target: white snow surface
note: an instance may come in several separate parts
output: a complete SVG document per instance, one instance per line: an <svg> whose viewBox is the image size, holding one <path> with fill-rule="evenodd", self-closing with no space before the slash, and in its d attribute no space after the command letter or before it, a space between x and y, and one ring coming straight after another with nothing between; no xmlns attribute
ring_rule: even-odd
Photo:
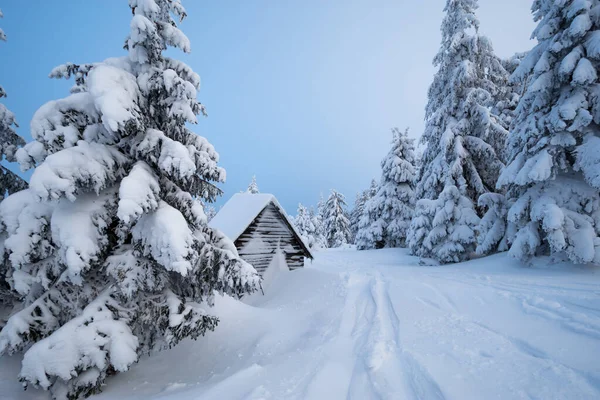
<svg viewBox="0 0 600 400"><path fill-rule="evenodd" d="M215 332L197 341L186 341L173 349L142 360L128 371L109 379L104 392L91 398L97 400L338 399L600 399L600 269L553 263L543 259L528 267L502 254L458 264L441 266L425 266L401 248L367 251L342 250L317 252L313 263L295 271L280 275L264 296L254 295L239 303L228 297L217 297L215 311L222 319ZM46 393L31 388L24 392L16 379L20 358L4 356L0 360L0 399L46 399Z"/></svg>

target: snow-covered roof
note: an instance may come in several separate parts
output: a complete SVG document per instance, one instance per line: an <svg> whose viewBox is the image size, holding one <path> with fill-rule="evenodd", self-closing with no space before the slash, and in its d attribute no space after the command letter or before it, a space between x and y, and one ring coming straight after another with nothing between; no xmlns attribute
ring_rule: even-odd
<svg viewBox="0 0 600 400"><path fill-rule="evenodd" d="M261 212L271 203L276 206L309 254L308 247L290 220L288 215L276 199L274 195L262 193L258 194L253 194L246 192L235 194L221 209L210 222L209 226L220 231L235 242L239 237L250 225Z"/></svg>

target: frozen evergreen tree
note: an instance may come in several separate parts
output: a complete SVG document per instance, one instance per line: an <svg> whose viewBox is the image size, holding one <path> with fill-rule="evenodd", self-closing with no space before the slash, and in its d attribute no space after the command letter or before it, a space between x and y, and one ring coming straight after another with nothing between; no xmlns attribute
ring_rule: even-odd
<svg viewBox="0 0 600 400"><path fill-rule="evenodd" d="M475 231L480 221L474 209L470 200L461 194L456 186L451 185L446 187L437 200L421 199L416 206L415 216L411 222L411 235L408 242L420 241L422 246L412 247L414 254L423 257L431 257L443 263L457 262L464 258L465 251L475 251Z"/></svg>
<svg viewBox="0 0 600 400"><path fill-rule="evenodd" d="M15 155L18 148L25 145L25 141L18 135L14 129L17 125L14 115L4 104L0 103L0 160L4 160L10 162L16 162ZM11 194L27 188L26 182L21 178L10 170L4 165L0 165L0 202L7 194ZM0 41L6 41L7 38L3 30L0 27ZM4 87L0 86L0 99L7 97ZM0 9L0 18L4 17Z"/></svg>
<svg viewBox="0 0 600 400"><path fill-rule="evenodd" d="M364 212L365 205L377 192L378 182L374 179L373 179L369 188L357 194L354 206L350 214L350 225L352 238L354 243L356 238L356 234L358 233L360 224L360 220Z"/></svg>
<svg viewBox="0 0 600 400"><path fill-rule="evenodd" d="M494 191L500 171L503 166L500 156L505 144L507 132L494 114L490 111L500 91L506 86L507 74L500 60L495 55L488 39L479 34L479 23L475 14L477 0L447 0L442 28L442 42L440 50L433 62L438 69L428 93L428 103L426 109L426 127L421 140L425 147L422 157L419 182L416 187L416 197L421 203L417 205L409 236L409 244L413 253L434 258L441 262L457 262L468 258L475 250L476 241L475 230L479 223L476 208L479 195Z"/></svg>
<svg viewBox="0 0 600 400"><path fill-rule="evenodd" d="M514 224L507 222L507 216L508 206L506 197L501 193L487 193L480 196L478 200L479 209L485 211L477 230L477 245L476 254L484 255L508 250L508 238L514 230ZM510 80L503 91L499 92L498 100L491 112L497 115L502 126L509 130L514 125L518 103L523 94L528 81L528 76L520 80ZM528 53L517 53L502 62L505 69L510 76L514 73ZM502 159L506 160L507 152L502 150Z"/></svg>
<svg viewBox="0 0 600 400"><path fill-rule="evenodd" d="M325 207L326 202L325 201L322 193L321 192L317 206L317 215L323 220L325 219L326 211L326 205Z"/></svg>
<svg viewBox="0 0 600 400"><path fill-rule="evenodd" d="M321 192L317 205L317 209L315 214L314 212L314 223L316 227L318 241L323 243L323 249L328 247L327 239L327 235L325 229L325 220L326 216L325 201L323 196Z"/></svg>
<svg viewBox="0 0 600 400"><path fill-rule="evenodd" d="M18 151L17 157L23 168L35 167L29 189L11 195L0 204L0 226L5 238L3 252L10 265L7 277L12 289L23 299L23 307L11 315L0 334L0 355L25 351L19 378L26 384L50 390L54 399L75 399L99 392L108 374L125 371L144 354L171 347L185 338L195 339L216 327L219 319L210 313L215 291L237 296L256 290L260 280L254 268L240 259L233 245L224 235L208 227L201 202L213 200L220 192L213 184L224 180L225 172L217 163L218 156L210 142L188 130L186 123L196 123L204 108L198 101L199 76L188 66L163 54L169 45L189 53L191 45L176 23L187 15L178 0L128 0L133 14L126 44L127 56L84 65L67 64L52 71L51 77L76 77L71 96L47 103L36 112L30 126L34 141Z"/></svg>
<svg viewBox="0 0 600 400"><path fill-rule="evenodd" d="M498 120L506 130L510 130L512 125L513 125L519 100L523 94L524 88L523 82L519 82L508 80L505 85L504 89L498 91L496 102L492 110L493 114L498 116ZM513 74L516 69L520 64L527 54L528 53L517 53L509 58L501 61L503 66L509 76ZM502 154L504 157L505 153L503 150Z"/></svg>
<svg viewBox="0 0 600 400"><path fill-rule="evenodd" d="M507 242L512 225L507 223L507 213L508 209L506 199L504 195L499 193L487 193L480 196L478 203L479 207L485 210L485 213L481 219L477 228L477 244L476 253L480 255L485 255L508 250Z"/></svg>
<svg viewBox="0 0 600 400"><path fill-rule="evenodd" d="M324 228L326 241L329 248L337 248L349 243L351 234L350 231L350 223L346 211L346 204L344 195L334 190L332 190L330 195L324 206Z"/></svg>
<svg viewBox="0 0 600 400"><path fill-rule="evenodd" d="M355 243L358 250L377 249L385 247L384 230L385 232L385 221L382 217L382 207L380 207L380 203L374 203L373 198L366 202L363 212L359 221L359 228L355 239Z"/></svg>
<svg viewBox="0 0 600 400"><path fill-rule="evenodd" d="M364 206L368 199L368 189L360 192L356 194L354 205L349 215L350 229L351 243L355 243L356 238L359 228L359 221L361 216L364 211Z"/></svg>
<svg viewBox="0 0 600 400"><path fill-rule="evenodd" d="M514 225L515 233L509 236L510 254L524 260L539 254L565 255L575 263L600 263L600 85L597 77L600 64L600 0L571 1L535 0L532 10L538 25L532 35L538 42L516 69L511 79L519 83L526 80L526 90L517 108L517 116L508 146L509 162L499 179L498 186L507 190L511 203L508 213L508 223Z"/></svg>
<svg viewBox="0 0 600 400"><path fill-rule="evenodd" d="M311 249L320 247L318 242L317 231L316 227L314 223L314 219L310 212L306 207L299 203L296 216L293 220L296 229L303 239L306 245Z"/></svg>
<svg viewBox="0 0 600 400"><path fill-rule="evenodd" d="M256 182L256 176L254 176L253 175L252 180L248 187L247 192L248 193L255 194L259 194L260 192Z"/></svg>
<svg viewBox="0 0 600 400"><path fill-rule="evenodd" d="M381 162L382 174L377 192L365 205L356 242L358 249L369 249L385 247L405 247L408 229L414 212L414 184L416 173L414 146L414 140L408 137L408 130L403 133L396 128L392 130L393 137L391 150Z"/></svg>
<svg viewBox="0 0 600 400"><path fill-rule="evenodd" d="M372 198L377 194L379 188L379 184L376 179L372 179L367 194L367 201Z"/></svg>
<svg viewBox="0 0 600 400"><path fill-rule="evenodd" d="M327 248L327 242L324 234L323 225L324 225L318 214L314 210L312 207L308 211L313 225L315 228L314 233L314 237L315 249L323 249Z"/></svg>

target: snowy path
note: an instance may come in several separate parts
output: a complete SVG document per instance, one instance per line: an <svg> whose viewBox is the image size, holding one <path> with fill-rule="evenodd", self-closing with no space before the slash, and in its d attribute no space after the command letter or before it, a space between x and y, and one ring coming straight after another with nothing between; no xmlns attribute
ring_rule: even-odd
<svg viewBox="0 0 600 400"><path fill-rule="evenodd" d="M93 399L175 399L179 400L206 399L494 399L600 399L600 271L559 265L550 269L524 268L504 255L452 266L424 267L400 249L367 252L335 251L320 253L313 265L306 269L284 274L265 296L252 297L246 305L222 298L217 305L223 321L216 332L197 342L189 342L145 361L127 373L113 378L105 392ZM0 360L0 398L41 399L37 391L19 392L17 383L8 380L7 372L16 373L14 360Z"/></svg>

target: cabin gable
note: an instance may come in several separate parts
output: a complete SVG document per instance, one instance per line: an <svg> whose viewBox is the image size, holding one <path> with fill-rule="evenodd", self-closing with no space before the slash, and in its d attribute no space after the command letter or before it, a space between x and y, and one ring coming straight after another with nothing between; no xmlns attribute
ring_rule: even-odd
<svg viewBox="0 0 600 400"><path fill-rule="evenodd" d="M241 258L253 265L259 274L263 275L270 263L278 247L284 251L288 267L293 270L304 266L304 257L312 257L289 223L287 219L281 212L271 201L258 215L246 229L235 241L235 245Z"/></svg>

